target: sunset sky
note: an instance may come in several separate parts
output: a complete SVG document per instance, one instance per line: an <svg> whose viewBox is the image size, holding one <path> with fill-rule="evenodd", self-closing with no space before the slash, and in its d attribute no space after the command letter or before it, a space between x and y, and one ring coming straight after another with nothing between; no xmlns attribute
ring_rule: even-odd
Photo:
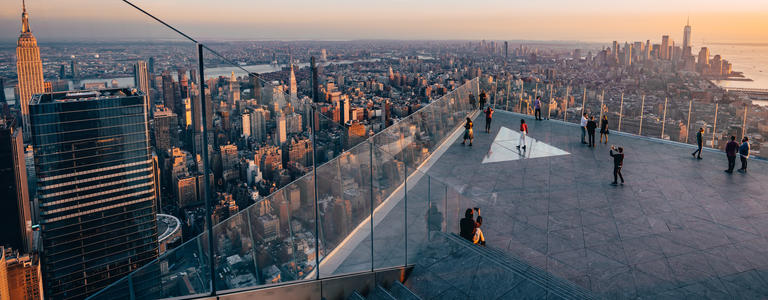
<svg viewBox="0 0 768 300"><path fill-rule="evenodd" d="M136 0L135 3L193 36L202 39L239 40L281 39L291 40L410 39L574 40L599 42L645 40L659 41L662 34L667 34L680 43L686 17L691 16L694 43L727 42L768 43L768 0L740 0L726 1L704 0L647 0L643 1L597 0L553 0L531 1L489 0L474 1L444 0L330 0L326 1L308 0L219 0ZM175 35L119 0L70 0L66 1L28 0L27 6L33 31L40 41L167 39ZM16 40L20 26L21 0L1 0L3 8L0 12L0 40L5 44Z"/></svg>

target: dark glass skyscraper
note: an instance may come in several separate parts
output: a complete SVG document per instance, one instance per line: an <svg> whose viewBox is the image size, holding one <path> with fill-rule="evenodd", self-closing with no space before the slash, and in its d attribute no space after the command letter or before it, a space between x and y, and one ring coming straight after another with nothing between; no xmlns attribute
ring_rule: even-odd
<svg viewBox="0 0 768 300"><path fill-rule="evenodd" d="M21 129L13 117L5 119L0 115L0 229L0 246L7 246L27 252L31 250L32 241L31 216L24 149L22 138Z"/></svg>
<svg viewBox="0 0 768 300"><path fill-rule="evenodd" d="M106 89L108 90L49 93L35 95L30 103L32 134L40 211L40 223L42 238L44 286L46 296L52 299L78 299L96 292L158 256L153 162L148 135L148 121L144 95L140 91L124 89Z"/></svg>

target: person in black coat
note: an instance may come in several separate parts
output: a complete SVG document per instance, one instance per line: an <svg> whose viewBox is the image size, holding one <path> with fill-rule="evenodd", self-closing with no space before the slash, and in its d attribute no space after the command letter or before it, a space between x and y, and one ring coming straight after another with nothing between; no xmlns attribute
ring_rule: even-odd
<svg viewBox="0 0 768 300"><path fill-rule="evenodd" d="M459 224L460 228L460 232L459 235L463 238L467 239L468 241L472 242L474 238L476 225L475 222L472 209L468 208L465 212L465 217L461 219Z"/></svg>
<svg viewBox="0 0 768 300"><path fill-rule="evenodd" d="M617 185L617 179L620 178L622 186L624 183L624 179L621 171L623 164L624 157L623 148L621 147L616 148L615 146L611 146L609 153L612 158L613 158L614 162L614 168L613 172L614 180L611 184L613 185ZM618 153L614 153L615 150Z"/></svg>
<svg viewBox="0 0 768 300"><path fill-rule="evenodd" d="M703 146L703 135L704 129L700 127L696 134L697 150L692 153L692 156L696 157L698 159L702 159L701 154Z"/></svg>
<svg viewBox="0 0 768 300"><path fill-rule="evenodd" d="M588 145L590 147L594 147L595 145L595 132L597 125L594 119L594 116L592 116L587 123L587 127L586 125L588 136L588 140L589 138Z"/></svg>

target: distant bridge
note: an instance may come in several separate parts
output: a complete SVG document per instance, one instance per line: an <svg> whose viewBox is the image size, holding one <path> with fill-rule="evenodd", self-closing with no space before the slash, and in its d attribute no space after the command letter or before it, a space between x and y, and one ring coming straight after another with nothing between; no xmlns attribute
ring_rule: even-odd
<svg viewBox="0 0 768 300"><path fill-rule="evenodd" d="M761 94L768 94L768 89L745 88L724 88L726 91L731 92L729 91L738 92L752 93Z"/></svg>

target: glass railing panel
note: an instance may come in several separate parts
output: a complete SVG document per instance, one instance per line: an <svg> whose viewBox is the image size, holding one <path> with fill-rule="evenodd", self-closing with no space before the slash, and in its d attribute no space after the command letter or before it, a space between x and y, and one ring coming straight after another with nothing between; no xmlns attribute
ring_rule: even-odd
<svg viewBox="0 0 768 300"><path fill-rule="evenodd" d="M217 291L243 288L255 286L262 283L263 274L257 273L257 266L262 266L267 263L259 260L257 254L261 247L273 249L292 248L290 237L288 230L280 227L286 225L288 216L284 215L285 202L281 199L275 204L279 206L277 213L279 221L273 224L263 224L268 222L259 223L258 229L274 225L278 228L274 234L277 246L270 244L261 244L257 246L252 238L252 231L254 226L248 226L255 220L261 222L262 218L253 218L250 214L253 210L248 210L243 213L235 214L228 219L214 226L213 230L214 242L214 251ZM264 216L273 217L274 211L269 211ZM283 268L285 264L291 265L290 257L287 262L277 267ZM267 233L262 232L259 236L264 237ZM230 208L220 207L216 210ZM294 279L289 277L286 281ZM278 191L277 195L283 194Z"/></svg>
<svg viewBox="0 0 768 300"><path fill-rule="evenodd" d="M236 222L241 228L233 228L228 231L232 233L237 231L243 234L242 239L247 241L237 247L235 251L225 249L228 238L215 235L219 249L217 253L227 254L227 257L217 257L221 262L217 270L223 269L221 274L217 274L217 280L222 281L219 286L225 285L231 289L293 281L299 279L296 273L295 257L293 252L295 248L289 226L291 205L285 195L284 190L280 190L267 197L259 200L245 211L239 214L240 218ZM228 265L235 263L241 266L236 273L228 269ZM248 240L252 240L252 244L248 245Z"/></svg>
<svg viewBox="0 0 768 300"><path fill-rule="evenodd" d="M427 247L430 241L430 232L437 231L443 231L445 226L445 210L446 198L448 186L442 182L420 171L415 171L410 178L408 187L407 202L407 207L405 219L406 228L405 233L407 241L407 256L406 261L410 264L417 263L418 255L423 249Z"/></svg>
<svg viewBox="0 0 768 300"><path fill-rule="evenodd" d="M288 224L292 239L293 249L288 249L292 254L294 264L290 270L293 277L297 279L312 279L315 277L309 278L317 269L317 262L325 253L325 247L316 248L316 225L315 219L314 177L311 173L304 176L285 188L286 197L288 200L288 213L290 220Z"/></svg>
<svg viewBox="0 0 768 300"><path fill-rule="evenodd" d="M374 269L396 266L405 264L405 213L406 204L405 193L406 165L401 159L376 146L373 150L373 200L376 207L373 218L374 229L373 236L373 255Z"/></svg>
<svg viewBox="0 0 768 300"><path fill-rule="evenodd" d="M358 145L347 152L342 153L339 157L319 167L317 171L320 232L320 243L326 252L320 267L320 276L325 277L337 274L371 270L370 238L370 234L366 231L364 221L369 218L371 212L370 181L371 174L370 163L370 144L365 142Z"/></svg>

